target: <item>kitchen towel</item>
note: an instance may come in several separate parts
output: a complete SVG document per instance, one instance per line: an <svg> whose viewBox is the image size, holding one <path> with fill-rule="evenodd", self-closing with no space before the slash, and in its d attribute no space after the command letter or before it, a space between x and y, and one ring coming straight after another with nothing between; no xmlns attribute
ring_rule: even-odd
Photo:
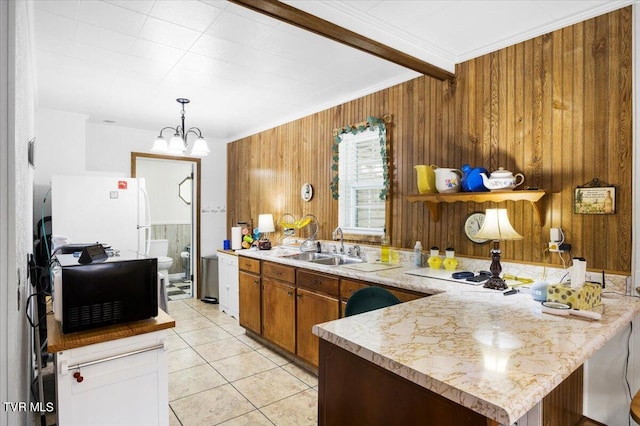
<svg viewBox="0 0 640 426"><path fill-rule="evenodd" d="M242 248L242 228L240 227L232 227L231 230L231 242L232 240L231 248L234 250L238 250Z"/></svg>

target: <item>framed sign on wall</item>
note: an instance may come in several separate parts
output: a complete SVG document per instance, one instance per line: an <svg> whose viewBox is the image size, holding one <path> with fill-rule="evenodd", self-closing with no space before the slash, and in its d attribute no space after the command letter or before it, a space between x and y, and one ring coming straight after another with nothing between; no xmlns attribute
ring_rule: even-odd
<svg viewBox="0 0 640 426"><path fill-rule="evenodd" d="M582 186L575 188L574 193L574 213L579 214L615 214L615 209L616 187L600 181L596 177L592 181Z"/></svg>

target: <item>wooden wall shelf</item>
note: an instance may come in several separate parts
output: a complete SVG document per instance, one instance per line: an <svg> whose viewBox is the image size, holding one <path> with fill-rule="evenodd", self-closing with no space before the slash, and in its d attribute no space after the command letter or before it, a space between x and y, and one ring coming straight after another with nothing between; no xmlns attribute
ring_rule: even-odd
<svg viewBox="0 0 640 426"><path fill-rule="evenodd" d="M441 193L435 193L408 195L406 199L410 202L424 202L431 212L431 217L434 222L438 222L440 218L440 203L469 202L481 203L488 202L519 201L530 201L536 216L537 222L540 226L544 226L544 218L543 203L542 199L547 192L543 190L513 190L511 191L477 192Z"/></svg>

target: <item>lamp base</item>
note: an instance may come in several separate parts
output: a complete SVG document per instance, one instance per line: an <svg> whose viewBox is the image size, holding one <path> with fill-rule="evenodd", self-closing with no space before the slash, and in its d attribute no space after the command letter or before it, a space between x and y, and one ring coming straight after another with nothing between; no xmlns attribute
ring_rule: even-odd
<svg viewBox="0 0 640 426"><path fill-rule="evenodd" d="M493 276L488 280L487 280L483 286L484 288L488 288L498 290L506 290L508 287L506 283L498 276Z"/></svg>
<svg viewBox="0 0 640 426"><path fill-rule="evenodd" d="M258 240L258 249L261 250L271 250L272 246L270 240L266 239L260 239L262 240Z"/></svg>

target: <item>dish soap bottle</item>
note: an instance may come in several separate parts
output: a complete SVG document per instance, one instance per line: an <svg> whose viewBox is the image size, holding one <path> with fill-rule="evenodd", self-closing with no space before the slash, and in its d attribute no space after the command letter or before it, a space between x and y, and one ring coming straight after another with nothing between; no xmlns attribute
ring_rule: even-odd
<svg viewBox="0 0 640 426"><path fill-rule="evenodd" d="M414 249L414 262L415 266L419 267L423 267L422 258L422 246L421 241L416 241L416 243Z"/></svg>
<svg viewBox="0 0 640 426"><path fill-rule="evenodd" d="M458 262L456 258L455 257L455 252L453 248L447 248L446 251L446 257L442 262L445 269L450 271L456 269Z"/></svg>
<svg viewBox="0 0 640 426"><path fill-rule="evenodd" d="M430 268L435 269L440 269L442 262L442 260L439 255L439 248L435 246L430 248L430 256L427 261L427 264L428 262Z"/></svg>
<svg viewBox="0 0 640 426"><path fill-rule="evenodd" d="M390 253L389 242L390 244L389 238L386 233L386 229L385 227L383 235L381 239L381 256L380 261L384 263L388 263L390 259L389 258Z"/></svg>

